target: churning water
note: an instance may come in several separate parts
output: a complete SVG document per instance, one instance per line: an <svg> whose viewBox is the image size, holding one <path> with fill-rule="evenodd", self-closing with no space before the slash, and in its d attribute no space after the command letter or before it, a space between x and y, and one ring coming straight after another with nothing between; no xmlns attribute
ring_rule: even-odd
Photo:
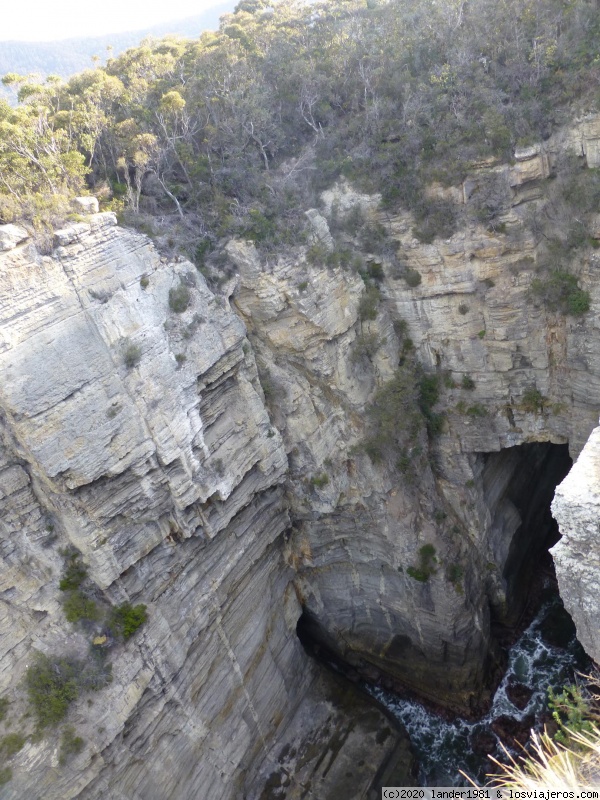
<svg viewBox="0 0 600 800"><path fill-rule="evenodd" d="M407 731L420 766L419 783L424 786L458 786L468 784L458 770L462 770L481 786L485 781L486 772L494 771L494 766L477 742L487 742L486 750L498 758L501 754L500 742L490 726L501 717L520 722L533 715L534 720L529 720L529 726L540 727L547 708L547 687L557 688L572 681L575 670L584 668L584 656L581 646L575 637L573 626L560 647L549 644L564 612L560 598L556 595L545 602L533 621L510 649L507 671L495 694L492 707L486 716L475 722L458 719L448 722L415 701L401 699L382 689L372 687L368 690L400 721ZM534 690L525 707L520 709L512 703L506 689L515 682Z"/></svg>

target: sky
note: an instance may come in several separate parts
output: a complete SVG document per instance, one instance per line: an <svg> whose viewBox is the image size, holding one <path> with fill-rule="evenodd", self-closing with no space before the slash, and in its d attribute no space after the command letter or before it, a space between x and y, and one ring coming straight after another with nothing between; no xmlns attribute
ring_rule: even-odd
<svg viewBox="0 0 600 800"><path fill-rule="evenodd" d="M87 0L16 0L6 4L0 17L0 40L51 41L74 37L98 36L141 29L158 23L167 22L197 15L221 3L221 0Z"/></svg>

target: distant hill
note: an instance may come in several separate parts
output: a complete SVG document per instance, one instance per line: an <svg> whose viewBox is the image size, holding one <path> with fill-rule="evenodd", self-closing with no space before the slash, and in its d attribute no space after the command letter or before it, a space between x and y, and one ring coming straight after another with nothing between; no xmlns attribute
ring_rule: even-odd
<svg viewBox="0 0 600 800"><path fill-rule="evenodd" d="M37 73L44 78L50 75L58 75L65 78L93 66L92 57L99 56L101 65L105 63L108 55L106 47L112 47L112 55L116 56L127 49L136 46L147 36L160 38L168 34L174 34L190 38L198 37L203 30L218 29L219 18L222 14L232 11L235 4L233 0L229 0L193 17L159 24L134 31L86 38L73 38L49 42L0 41L0 77L9 72L24 74ZM13 101L15 96L14 91L0 84L0 96Z"/></svg>

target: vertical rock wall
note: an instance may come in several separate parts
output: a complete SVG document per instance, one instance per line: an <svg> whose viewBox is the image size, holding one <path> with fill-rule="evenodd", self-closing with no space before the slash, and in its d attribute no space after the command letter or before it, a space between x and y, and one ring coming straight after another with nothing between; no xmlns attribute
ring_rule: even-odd
<svg viewBox="0 0 600 800"><path fill-rule="evenodd" d="M572 469L557 489L552 506L552 512L559 524L561 539L552 549L562 599L576 626L578 638L587 652L596 662L600 664L600 630L598 625L600 600L600 428L596 427L592 432Z"/></svg>
<svg viewBox="0 0 600 800"><path fill-rule="evenodd" d="M318 757L330 747L332 714L340 731L354 724L343 708L333 713L331 695L294 635L300 608L282 550L289 519L283 485L288 464L280 435L269 420L244 326L222 298L215 298L191 264L161 259L146 237L116 228L113 214L95 214L89 221L58 232L53 256L41 256L28 241L5 252L0 268L0 415L1 581L0 693L10 701L6 731L33 733L22 680L37 652L89 661L91 639L107 635L101 622L72 626L65 620L58 583L64 569L63 548L74 545L88 569L88 589L101 604L145 603L149 621L128 642L105 641L113 680L100 691L80 696L67 717L84 741L84 749L62 766L58 763L60 729L32 739L10 761L13 777L1 790L6 798L214 798L259 797L272 771L281 772L283 747L304 755L285 760L285 781L324 787L321 796L330 797ZM382 715L375 712L348 740L330 753L331 777L347 762L357 762L352 749L372 748L371 760L386 760L398 742ZM363 797L373 777L370 769L354 772L356 797ZM301 700L313 713L299 714Z"/></svg>

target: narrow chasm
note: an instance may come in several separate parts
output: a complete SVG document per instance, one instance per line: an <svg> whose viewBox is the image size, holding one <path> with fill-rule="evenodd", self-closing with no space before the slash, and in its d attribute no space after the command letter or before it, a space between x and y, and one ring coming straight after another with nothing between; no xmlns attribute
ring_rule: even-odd
<svg viewBox="0 0 600 800"><path fill-rule="evenodd" d="M548 551L559 539L558 525L551 515L550 506L556 486L564 479L572 465L567 444L555 444L548 442L535 442L477 455L482 463L481 480L484 503L491 519L488 537L488 548L493 556L493 562L502 572L502 585L499 592L490 592L493 625L513 631L523 619L523 615L539 606L539 593L545 581L550 580L556 585L552 560Z"/></svg>
<svg viewBox="0 0 600 800"><path fill-rule="evenodd" d="M576 637L575 627L560 598L550 549L560 538L557 524L551 515L550 506L556 488L572 467L567 444L534 442L489 453L475 453L472 457L478 492L488 524L480 546L493 559L481 580L486 581L491 623L490 638L503 653L503 671L487 713L475 721L454 717L443 709L436 709L406 695L401 696L361 679L361 686L389 711L408 733L419 766L418 783L425 786L468 785L461 771L482 784L493 767L488 756L504 761L506 752L518 755L527 742L531 731L553 723L548 704L548 688L559 689L573 680L575 670L585 670L590 663ZM358 682L360 677L333 652L322 638L318 621L305 611L296 627L301 641L310 654Z"/></svg>

